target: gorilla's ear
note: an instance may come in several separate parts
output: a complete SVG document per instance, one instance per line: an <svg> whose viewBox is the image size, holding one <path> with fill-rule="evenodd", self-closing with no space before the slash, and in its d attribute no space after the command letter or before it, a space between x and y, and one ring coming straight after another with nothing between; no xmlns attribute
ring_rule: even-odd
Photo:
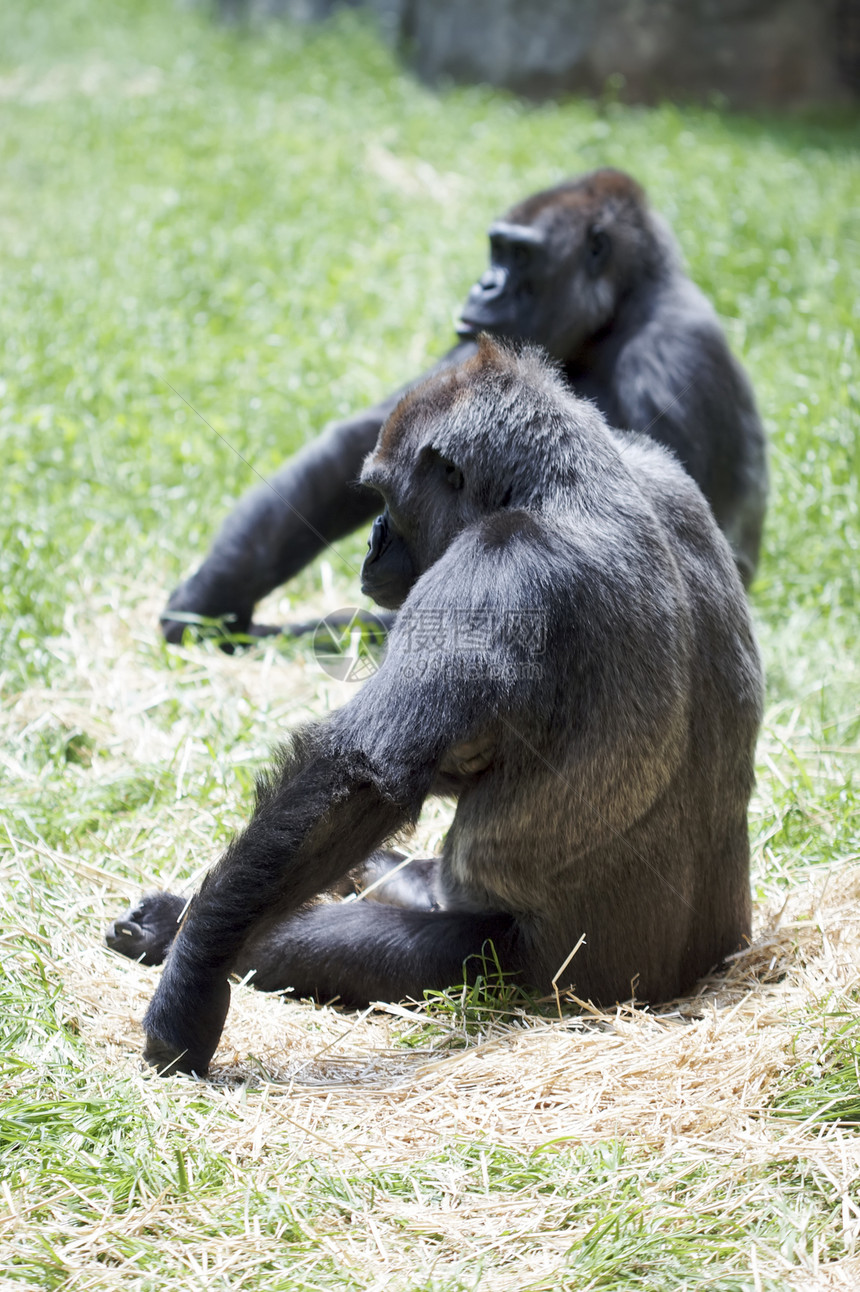
<svg viewBox="0 0 860 1292"><path fill-rule="evenodd" d="M611 237L605 229L595 224L589 228L586 239L586 258L589 272L595 276L601 272L607 263L611 249Z"/></svg>
<svg viewBox="0 0 860 1292"><path fill-rule="evenodd" d="M446 480L450 487L455 491L459 491L463 488L464 482L463 472L452 461L442 458L442 464Z"/></svg>
<svg viewBox="0 0 860 1292"><path fill-rule="evenodd" d="M464 476L462 470L449 458L442 454L432 446L427 446L422 450L420 458L421 464L428 473L436 476L445 483L447 487L456 492L460 491L464 484Z"/></svg>

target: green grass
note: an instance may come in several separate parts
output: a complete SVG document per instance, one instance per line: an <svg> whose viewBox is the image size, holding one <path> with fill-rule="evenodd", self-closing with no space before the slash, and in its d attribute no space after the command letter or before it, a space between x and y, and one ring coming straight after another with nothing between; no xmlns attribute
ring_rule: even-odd
<svg viewBox="0 0 860 1292"><path fill-rule="evenodd" d="M0 523L0 902L0 1181L0 1283L21 1288L574 1288L735 1289L799 1286L817 1265L854 1259L860 1166L853 924L860 839L860 380L856 344L860 290L860 178L856 119L752 119L668 106L647 110L578 102L536 108L479 88L432 93L414 82L353 13L322 27L223 30L169 0L10 0L0 11L0 429L3 453ZM283 727L345 694L312 684L300 651L227 661L210 648L177 654L161 646L154 621L165 591L192 568L237 493L273 467L333 418L362 406L419 371L450 344L452 315L485 259L485 226L518 197L572 173L606 163L633 171L678 232L692 275L713 300L753 380L771 441L772 501L753 603L770 683L753 820L758 902L795 902L782 988L763 973L747 998L748 1030L731 1032L710 1065L715 1092L698 1105L683 1060L684 1036L707 1036L706 1014L677 1031L678 1079L667 1080L665 1107L582 1126L590 1075L561 1099L558 1076L542 1090L528 1051L509 1072L506 1056L538 1026L499 985L501 1000L447 995L416 1014L354 1024L333 1012L242 997L245 1016L285 1020L285 1051L324 1061L334 1040L355 1024L355 1073L367 1051L394 1065L451 1051L434 1097L378 1093L364 1103L271 1085L281 1059L258 1035L236 1031L239 1063L207 1087L139 1075L133 1023L154 979L99 950L101 923L129 891L199 875L246 813L255 771ZM758 998L779 1043L749 1079L723 1132L703 1131L726 1063L759 1033ZM667 1139L662 1120L689 1099L701 1121ZM603 1040L572 1028L547 1040L582 1053ZM336 596L354 597L354 576L330 554ZM312 600L327 577L318 565L293 593ZM837 1122L838 1148L817 1139L820 1121ZM354 563L362 536L342 547Z"/></svg>
<svg viewBox="0 0 860 1292"><path fill-rule="evenodd" d="M825 1003L809 1018L808 1029L814 1033L816 1043L812 1057L804 1059L786 1083L787 1089L774 1100L774 1110L777 1114L814 1123L826 1122L860 1125L860 1020L854 999Z"/></svg>

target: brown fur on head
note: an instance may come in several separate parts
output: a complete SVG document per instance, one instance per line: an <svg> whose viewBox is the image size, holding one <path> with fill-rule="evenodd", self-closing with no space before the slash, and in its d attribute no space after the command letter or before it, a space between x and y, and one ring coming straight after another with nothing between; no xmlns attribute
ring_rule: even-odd
<svg viewBox="0 0 860 1292"><path fill-rule="evenodd" d="M438 420L453 411L459 403L473 399L475 379L495 373L498 378L506 371L513 377L516 372L516 359L512 349L487 333L478 336L478 352L457 368L447 370L416 386L401 399L384 425L375 449L366 461L362 475L362 483L375 485L379 477L378 468L393 461L397 449L408 435L414 437L415 423L423 414ZM544 370L539 358L535 372ZM525 347L523 356L531 352Z"/></svg>
<svg viewBox="0 0 860 1292"><path fill-rule="evenodd" d="M510 209L506 218L512 222L527 224L537 223L541 218L591 220L625 209L634 214L647 210L647 197L641 185L627 173L613 168L602 168L563 182L555 187L536 193Z"/></svg>

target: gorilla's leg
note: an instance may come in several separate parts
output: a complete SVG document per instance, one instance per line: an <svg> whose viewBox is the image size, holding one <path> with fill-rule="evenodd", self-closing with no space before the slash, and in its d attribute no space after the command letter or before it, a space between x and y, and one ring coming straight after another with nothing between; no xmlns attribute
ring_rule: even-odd
<svg viewBox="0 0 860 1292"><path fill-rule="evenodd" d="M424 911L438 910L445 904L438 887L438 858L406 859L405 855L395 850L386 850L373 853L363 865L352 872L331 891L342 897L362 895L362 901ZM105 933L105 942L110 949L147 965L162 964L177 932L182 914L189 900L163 890L145 895L123 915L109 925ZM253 985L260 987L260 982L255 979Z"/></svg>
<svg viewBox="0 0 860 1292"><path fill-rule="evenodd" d="M314 634L323 622L330 628L343 631L354 626L360 626L369 639L382 644L387 633L392 629L396 613L376 610L368 611L360 610L358 614L353 610L346 610L332 613L313 620L287 623L280 630L285 636L296 637ZM252 624L252 631L259 626Z"/></svg>
<svg viewBox="0 0 860 1292"><path fill-rule="evenodd" d="M360 867L353 871L332 891L343 897L361 896L362 900L414 910L437 910L445 907L438 881L439 858L408 858L396 849L376 852Z"/></svg>
<svg viewBox="0 0 860 1292"><path fill-rule="evenodd" d="M235 970L243 975L253 971L252 984L262 990L273 991L293 987L296 996L360 1007L376 1000L395 1001L408 997L421 1000L426 989L440 989L474 978L483 970L482 952L491 941L504 971L516 972L520 967L518 928L513 917L503 913L485 913L407 910L364 901L322 904L272 925L268 931L255 933L242 950Z"/></svg>

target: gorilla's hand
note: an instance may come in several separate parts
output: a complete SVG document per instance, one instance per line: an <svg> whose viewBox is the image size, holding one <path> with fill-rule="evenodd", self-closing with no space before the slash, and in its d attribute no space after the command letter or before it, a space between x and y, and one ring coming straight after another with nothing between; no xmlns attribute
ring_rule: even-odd
<svg viewBox="0 0 860 1292"><path fill-rule="evenodd" d="M185 898L163 891L145 895L121 917L110 924L106 930L105 939L108 946L123 955L149 965L161 964L164 960L170 945L178 932L179 922L187 903Z"/></svg>
<svg viewBox="0 0 860 1292"><path fill-rule="evenodd" d="M211 980L204 990L188 989L179 999L168 983L172 961L168 965L144 1018L146 1039L143 1058L162 1075L171 1075L177 1072L204 1077L219 1040L230 1004L230 988L225 980Z"/></svg>
<svg viewBox="0 0 860 1292"><path fill-rule="evenodd" d="M220 621L225 629L232 634L245 634L249 630L253 609L253 601L243 602L237 598L233 589L228 592L201 579L200 571L174 590L161 617L161 627L167 641L174 644L180 644L186 628L190 626L195 636L207 636L205 620Z"/></svg>
<svg viewBox="0 0 860 1292"><path fill-rule="evenodd" d="M172 644L181 644L185 630L189 628L196 639L217 637L225 653L232 653L238 645L247 644L235 639L246 637L254 639L277 635L284 630L279 626L251 622L254 601L240 602L234 593L228 598L204 586L196 574L174 590L160 619L162 631L167 641Z"/></svg>

